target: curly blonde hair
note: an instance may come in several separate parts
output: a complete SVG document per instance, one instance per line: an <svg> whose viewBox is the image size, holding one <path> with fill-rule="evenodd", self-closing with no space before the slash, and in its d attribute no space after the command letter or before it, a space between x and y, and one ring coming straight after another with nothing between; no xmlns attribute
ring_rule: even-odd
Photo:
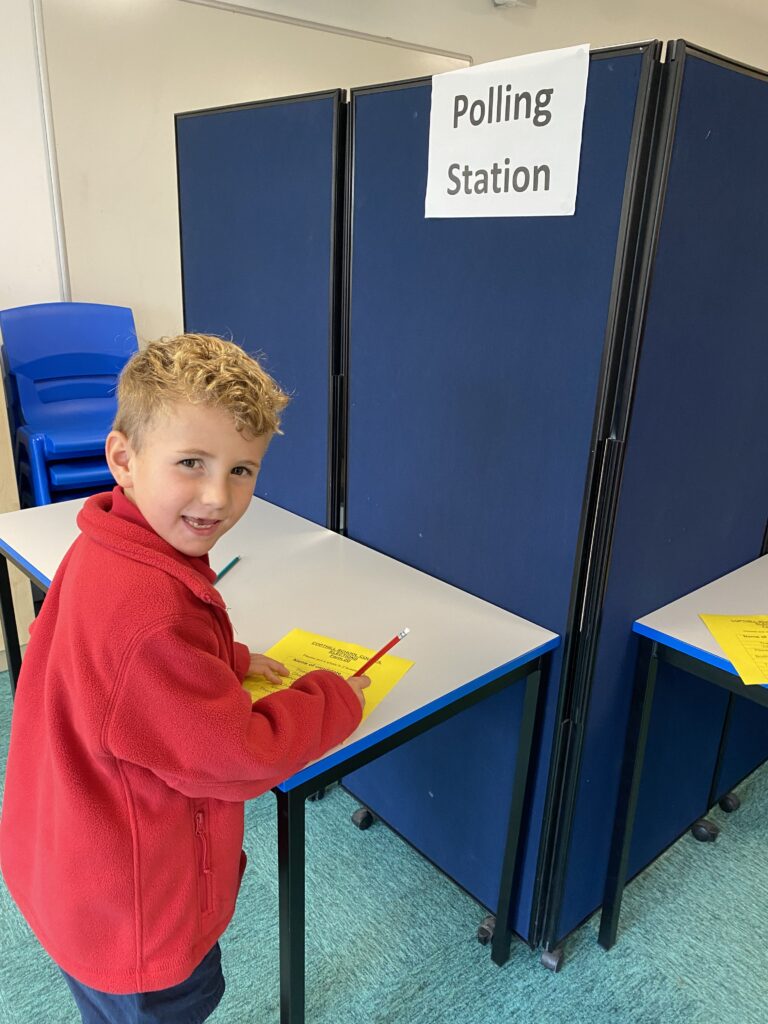
<svg viewBox="0 0 768 1024"><path fill-rule="evenodd" d="M117 390L118 408L113 428L125 434L138 451L144 433L157 414L176 402L206 405L225 410L231 414L237 430L254 437L280 432L280 414L291 399L264 369L238 345L213 335L189 333L152 342L128 361L120 376Z"/></svg>

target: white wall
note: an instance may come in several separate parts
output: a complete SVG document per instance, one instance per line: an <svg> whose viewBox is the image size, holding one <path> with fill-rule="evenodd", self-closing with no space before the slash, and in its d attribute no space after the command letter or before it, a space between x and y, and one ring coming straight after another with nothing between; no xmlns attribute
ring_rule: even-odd
<svg viewBox="0 0 768 1024"><path fill-rule="evenodd" d="M73 299L131 305L141 339L148 339L182 330L182 311L174 130L174 112L434 73L466 65L464 61L170 0L43 0L48 64Z"/></svg>
<svg viewBox="0 0 768 1024"><path fill-rule="evenodd" d="M52 301L61 299L57 259L55 222L50 194L43 114L37 65L31 0L3 0L0 18L0 136L5 142L0 168L0 223L2 227L2 244L0 248L0 308L40 301Z"/></svg>
<svg viewBox="0 0 768 1024"><path fill-rule="evenodd" d="M595 47L656 38L663 40L682 38L746 63L768 70L768 3L764 0L535 0L532 7L495 7L492 0L380 0L371 3L358 0L231 0L238 5L300 18L469 54L476 63L509 56L586 42Z"/></svg>
<svg viewBox="0 0 768 1024"><path fill-rule="evenodd" d="M3 155L0 161L0 308L42 301L57 301L62 298L58 267L55 223L49 184L44 123L37 67L32 5L31 0L2 0L0 19L0 138L4 140ZM0 414L0 512L19 508L9 437L5 417ZM29 585L12 569L15 603L23 642L32 613ZM5 407L0 384L0 410Z"/></svg>

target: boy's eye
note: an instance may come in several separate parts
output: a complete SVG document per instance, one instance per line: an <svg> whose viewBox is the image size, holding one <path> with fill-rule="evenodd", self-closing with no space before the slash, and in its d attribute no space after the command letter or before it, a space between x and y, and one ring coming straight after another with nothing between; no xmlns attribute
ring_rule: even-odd
<svg viewBox="0 0 768 1024"><path fill-rule="evenodd" d="M251 470L247 467L243 466L235 466L232 471L233 474L239 476L251 476L252 474Z"/></svg>
<svg viewBox="0 0 768 1024"><path fill-rule="evenodd" d="M196 458L188 458L180 460L179 464L185 467L191 469L195 468L200 464L200 460Z"/></svg>

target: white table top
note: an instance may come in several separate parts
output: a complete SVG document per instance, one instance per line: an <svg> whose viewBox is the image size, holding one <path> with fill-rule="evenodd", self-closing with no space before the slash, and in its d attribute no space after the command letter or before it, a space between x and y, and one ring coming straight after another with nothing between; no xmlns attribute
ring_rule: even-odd
<svg viewBox="0 0 768 1024"><path fill-rule="evenodd" d="M211 552L211 566L218 572L237 554L242 559L217 585L227 604L237 638L255 651L264 651L294 627L377 649L406 625L412 631L393 653L415 663L402 680L343 745L280 786L287 790L346 759L558 645L558 635L381 554L255 497L245 516ZM0 515L0 547L46 586L77 533L75 519L81 500Z"/></svg>
<svg viewBox="0 0 768 1024"><path fill-rule="evenodd" d="M745 615L768 615L768 555L765 555L637 620L632 627L635 632L738 676L732 664L724 655L722 649L700 618L700 614Z"/></svg>

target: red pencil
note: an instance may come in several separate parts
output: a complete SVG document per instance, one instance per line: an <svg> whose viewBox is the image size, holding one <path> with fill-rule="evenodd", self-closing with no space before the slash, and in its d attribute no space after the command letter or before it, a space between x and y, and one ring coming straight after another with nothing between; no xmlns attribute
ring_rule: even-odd
<svg viewBox="0 0 768 1024"><path fill-rule="evenodd" d="M379 659L410 632L409 628L405 628L400 632L375 654L358 670L354 674L354 676L360 676L365 674L369 668L375 664Z"/></svg>

